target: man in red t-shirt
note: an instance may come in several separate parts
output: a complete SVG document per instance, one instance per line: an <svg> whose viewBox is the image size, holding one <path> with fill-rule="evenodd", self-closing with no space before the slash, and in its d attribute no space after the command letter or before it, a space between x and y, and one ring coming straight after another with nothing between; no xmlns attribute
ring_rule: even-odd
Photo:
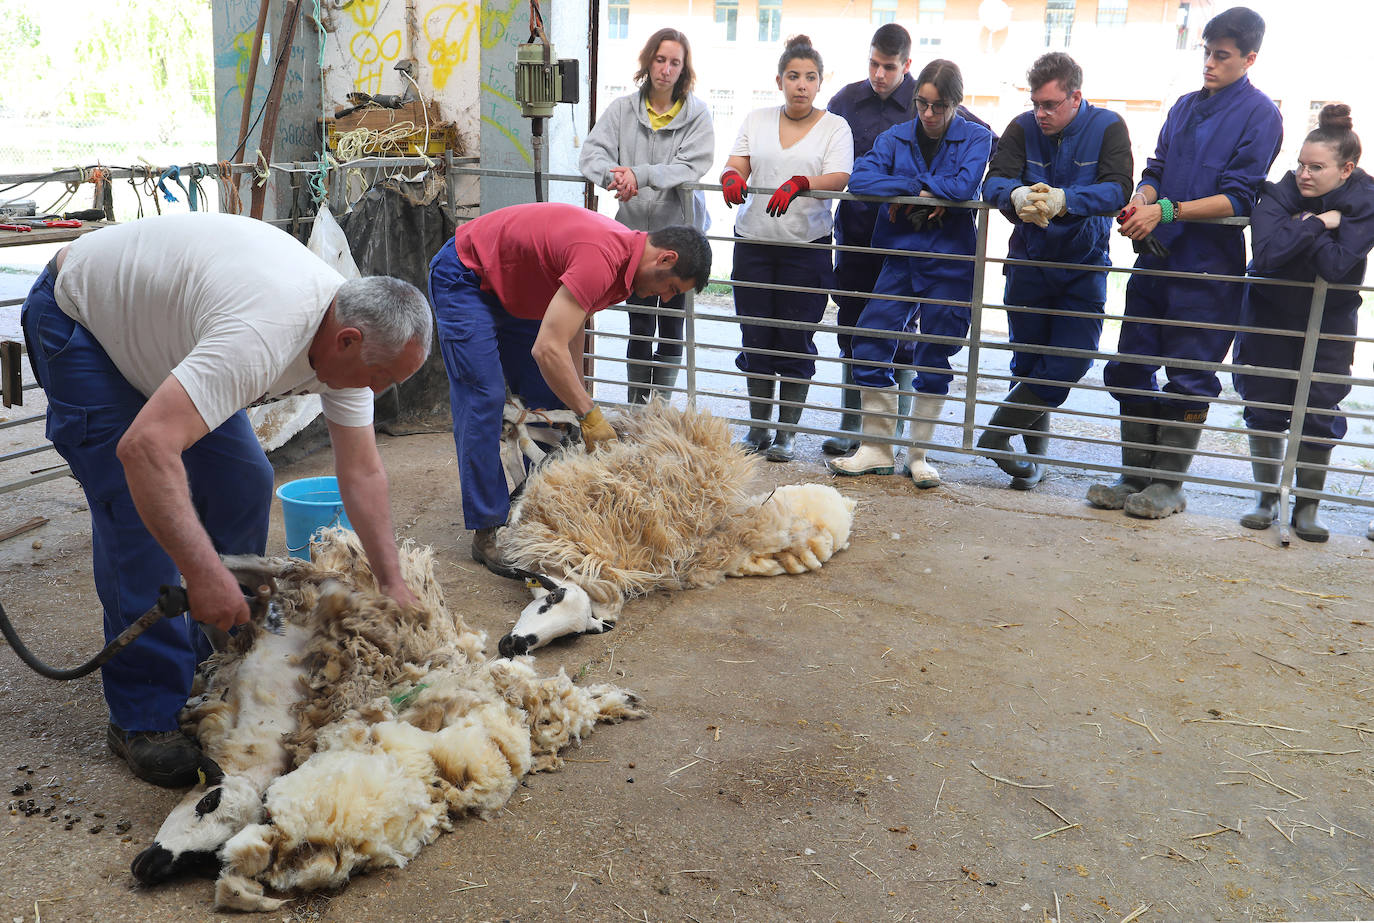
<svg viewBox="0 0 1374 923"><path fill-rule="evenodd" d="M563 203L535 203L501 208L459 226L452 245L445 245L431 262L429 287L436 317L440 348L448 376L465 527L474 530L472 558L502 576L514 576L496 548L494 532L507 521L510 506L498 447L507 385L531 407L572 409L577 415L588 449L615 437L582 382L583 332L587 316L634 295L669 299L690 289L701 291L708 281L712 254L703 234L689 227L670 227L649 233L631 230L595 212Z"/></svg>

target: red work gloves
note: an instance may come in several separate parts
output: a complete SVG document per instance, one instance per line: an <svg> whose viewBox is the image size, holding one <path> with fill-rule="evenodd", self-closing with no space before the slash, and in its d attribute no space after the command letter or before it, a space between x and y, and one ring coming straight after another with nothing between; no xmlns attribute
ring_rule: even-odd
<svg viewBox="0 0 1374 923"><path fill-rule="evenodd" d="M742 205L748 192L746 182L739 172L733 169L727 169L721 174L720 181L722 188L723 198L728 208L737 205Z"/></svg>
<svg viewBox="0 0 1374 923"><path fill-rule="evenodd" d="M794 175L779 187L769 200L766 210L770 216L779 217L785 214L792 201L801 193L810 189L809 178L803 175Z"/></svg>

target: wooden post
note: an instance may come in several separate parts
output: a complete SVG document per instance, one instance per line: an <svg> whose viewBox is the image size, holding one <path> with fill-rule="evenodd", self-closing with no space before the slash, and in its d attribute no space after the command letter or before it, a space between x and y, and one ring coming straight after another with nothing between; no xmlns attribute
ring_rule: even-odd
<svg viewBox="0 0 1374 923"><path fill-rule="evenodd" d="M300 0L287 0L281 28L278 36L280 43L271 85L268 92L260 135L259 147L263 158L270 164L280 106L281 93L287 71L299 13ZM252 188L250 216L256 219L262 219L268 180L258 183L255 178Z"/></svg>

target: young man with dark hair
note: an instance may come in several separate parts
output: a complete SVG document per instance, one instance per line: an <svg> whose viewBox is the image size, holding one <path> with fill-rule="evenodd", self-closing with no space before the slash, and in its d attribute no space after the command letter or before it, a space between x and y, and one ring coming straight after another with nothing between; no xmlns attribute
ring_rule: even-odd
<svg viewBox="0 0 1374 923"><path fill-rule="evenodd" d="M855 161L870 151L877 137L894 125L911 121L917 115L914 101L916 84L909 72L912 38L905 28L895 23L884 24L873 33L869 50L868 78L842 87L826 105L829 111L845 119L852 128ZM837 206L834 235L836 244L852 247L870 247L880 203L841 201ZM835 283L838 290L871 293L885 258L880 255L836 250L835 257ZM846 360L842 370L844 410L840 430L857 435L859 428L859 395L853 384L851 367ZM834 295L837 308L836 324L855 327L869 295ZM909 410L914 371L899 368L896 373L901 394L899 412L904 417ZM823 441L822 448L826 454L843 455L857 446L857 439L838 436ZM909 366L915 356L911 341L901 343L895 361ZM842 359L852 358L850 334L838 333L837 339ZM960 104L957 115L982 126L991 128ZM998 141L994 132L994 150Z"/></svg>
<svg viewBox="0 0 1374 923"><path fill-rule="evenodd" d="M1091 106L1082 96L1082 69L1069 55L1054 51L1039 58L1028 72L1032 108L1008 124L989 169L983 195L1015 223L1008 251L1010 258L1108 267L1111 217L1120 210L1132 190L1133 162L1127 126L1117 113ZM1074 311L1076 316L1042 314L1036 311L1008 311L1010 337L1014 346L1055 346L1095 352L1101 334L1106 291L1106 272L1043 267L1007 266L1005 298L1006 305ZM1021 433L1029 456L1045 455L1051 408L1060 406L1093 362L1090 356L1052 355L1018 348L1012 355L1011 372L1018 380L992 416L978 447L1009 453L1011 436ZM995 458L997 465L1012 478L1011 487L1028 490L1043 478L1043 466L1032 459Z"/></svg>
<svg viewBox="0 0 1374 923"><path fill-rule="evenodd" d="M1195 220L1248 215L1282 143L1282 120L1275 103L1251 84L1245 72L1254 64L1264 32L1264 20L1249 8L1235 7L1217 15L1204 28L1203 89L1181 97L1171 109L1134 195L1119 217L1121 233L1144 246L1148 237L1160 246L1142 251L1136 268L1239 276L1245 272L1245 247L1241 227L1188 223ZM1222 362L1231 345L1242 304L1241 283L1137 276L1127 284L1125 317L1117 347L1120 354L1161 357L1153 361L1112 360L1103 375L1121 405L1122 465L1161 471L1155 478L1126 472L1114 483L1093 485L1087 494L1090 504L1144 518L1162 518L1186 509L1182 480L1196 451L1210 401L1221 392L1215 371L1173 366L1169 358L1212 363ZM1218 327L1163 325L1157 320L1201 322ZM1158 389L1155 375L1162 361L1167 365L1165 387Z"/></svg>

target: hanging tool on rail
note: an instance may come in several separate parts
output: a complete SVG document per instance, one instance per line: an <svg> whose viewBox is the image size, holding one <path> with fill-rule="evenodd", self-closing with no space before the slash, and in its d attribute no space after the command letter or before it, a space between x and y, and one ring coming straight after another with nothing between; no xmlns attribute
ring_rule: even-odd
<svg viewBox="0 0 1374 923"><path fill-rule="evenodd" d="M538 0L530 0L530 34L527 42L517 47L515 100L520 104L522 116L532 120L531 129L536 201L545 201L542 173L545 120L551 117L558 102L575 103L579 101L579 63L577 59L555 59L553 47L547 38Z"/></svg>

